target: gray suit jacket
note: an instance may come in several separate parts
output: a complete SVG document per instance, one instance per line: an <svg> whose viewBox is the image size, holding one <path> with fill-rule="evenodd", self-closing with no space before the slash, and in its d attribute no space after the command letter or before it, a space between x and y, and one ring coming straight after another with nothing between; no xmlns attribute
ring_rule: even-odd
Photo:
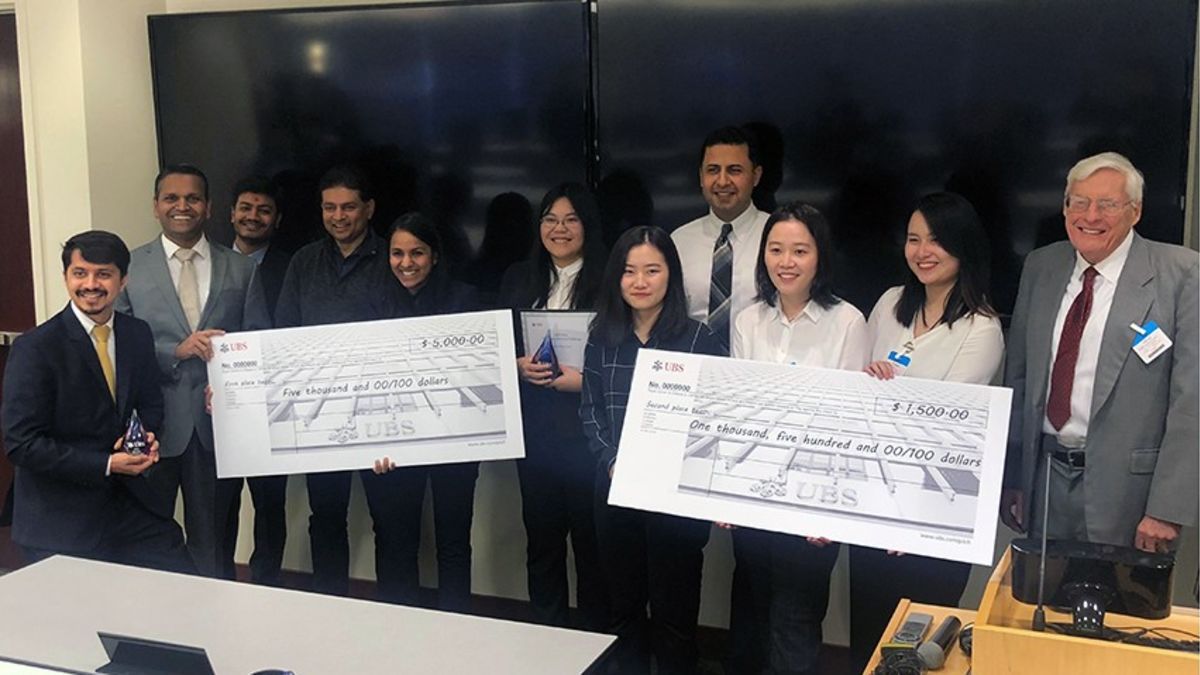
<svg viewBox="0 0 1200 675"><path fill-rule="evenodd" d="M132 251L128 282L117 303L118 310L132 315L148 323L153 334L157 359L162 375L162 386L165 408L164 421L159 439L161 457L180 456L187 447L194 429L209 452L213 449L212 421L204 408L204 389L207 383L207 363L195 358L179 361L174 356L175 347L191 334L168 268L166 256L160 237ZM252 260L210 240L212 275L208 297L201 314L198 329L221 329L229 332L269 329L271 324L262 287L256 276L256 266Z"/></svg>
<svg viewBox="0 0 1200 675"><path fill-rule="evenodd" d="M1198 417L1198 351L1200 347L1198 273L1200 255L1183 247L1144 240L1135 231L1125 267L1121 273L1102 337L1086 444L1087 462L1084 472L1085 512L1089 540L1132 547L1137 525L1144 515L1184 525L1195 525L1200 464ZM1006 384L1013 388L1013 407L1005 479L1006 487L1022 489L1026 495L1024 521L1029 522L1029 505L1039 454L1051 360L1052 333L1058 310L1075 263L1075 251L1069 242L1059 242L1031 252L1025 261L1008 342ZM1141 324L1155 320L1175 345L1148 365L1132 352L1132 323Z"/></svg>

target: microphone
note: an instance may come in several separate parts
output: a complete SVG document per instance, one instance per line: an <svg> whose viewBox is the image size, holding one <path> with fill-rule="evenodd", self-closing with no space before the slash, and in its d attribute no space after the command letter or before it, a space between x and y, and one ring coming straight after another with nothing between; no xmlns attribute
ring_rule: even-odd
<svg viewBox="0 0 1200 675"><path fill-rule="evenodd" d="M1046 571L1047 543L1051 470L1052 453L1046 450L1044 497L1043 510L1041 518L1041 525L1042 531L1038 581L1038 592L1037 605L1032 617L1032 630L1039 632L1045 632L1046 622L1044 603L1044 592Z"/></svg>
<svg viewBox="0 0 1200 675"><path fill-rule="evenodd" d="M916 650L918 658L923 666L929 670L937 670L943 667L946 659L947 652L951 649L962 623L956 616L947 616L931 635L929 639L921 643Z"/></svg>

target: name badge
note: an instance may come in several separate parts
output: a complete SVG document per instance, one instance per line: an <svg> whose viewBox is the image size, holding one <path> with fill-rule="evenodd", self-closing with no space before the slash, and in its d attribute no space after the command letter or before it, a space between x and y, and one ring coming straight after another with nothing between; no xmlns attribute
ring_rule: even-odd
<svg viewBox="0 0 1200 675"><path fill-rule="evenodd" d="M1168 350L1173 344L1156 322L1151 321L1142 326L1135 324L1130 324L1130 328L1136 333L1132 345L1132 349L1145 364L1149 364Z"/></svg>
<svg viewBox="0 0 1200 675"><path fill-rule="evenodd" d="M906 368L910 366L911 362L911 356L906 353L899 353L893 350L888 353L887 360L901 368Z"/></svg>

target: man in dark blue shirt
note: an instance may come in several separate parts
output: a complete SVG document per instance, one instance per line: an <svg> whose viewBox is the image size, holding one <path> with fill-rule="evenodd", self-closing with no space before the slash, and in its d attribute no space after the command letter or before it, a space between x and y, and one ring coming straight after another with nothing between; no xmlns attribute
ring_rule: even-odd
<svg viewBox="0 0 1200 675"><path fill-rule="evenodd" d="M391 279L386 242L368 227L376 206L368 178L355 167L336 167L328 171L319 182L323 220L328 237L302 247L294 255L286 273L276 309L276 328L365 321L380 318L377 298ZM360 472L348 471L307 474L306 479L311 512L309 526L313 571L313 590L336 595L349 594L349 550L347 515L352 477L356 472L361 475L375 531L376 571L380 599L397 602L403 595L397 576L402 555L398 513L401 507L398 491L388 487L397 479L388 475L377 476L369 469Z"/></svg>

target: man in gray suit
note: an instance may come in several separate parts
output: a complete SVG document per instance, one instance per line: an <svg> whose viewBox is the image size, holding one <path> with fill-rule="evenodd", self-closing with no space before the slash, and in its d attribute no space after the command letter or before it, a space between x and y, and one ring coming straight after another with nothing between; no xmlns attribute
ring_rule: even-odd
<svg viewBox="0 0 1200 675"><path fill-rule="evenodd" d="M188 549L200 574L216 576L231 568L232 551L222 544L231 506L237 501L241 480L217 481L211 420L205 411L204 392L207 382L206 361L212 357L212 337L230 331L267 329L271 327L263 290L255 275L255 262L207 239L202 231L210 210L207 177L197 168L186 164L165 167L155 179L154 212L163 234L131 252L129 280L116 308L147 322L153 333L158 364L161 370L165 412L160 441L160 463L148 476L173 508L176 493L182 488L184 499L184 521Z"/></svg>
<svg viewBox="0 0 1200 675"><path fill-rule="evenodd" d="M1083 159L1068 174L1063 213L1069 240L1031 251L1025 262L1008 341L1006 384L1013 388L1013 412L1000 517L1010 528L1040 534L1044 525L1049 537L1131 546L1147 551L1168 551L1174 548L1181 527L1196 524L1198 465L1198 313L1198 254L1186 248L1145 240L1132 230L1141 217L1144 178L1126 157L1110 152ZM1050 455L1049 512L1044 514L1046 457Z"/></svg>

